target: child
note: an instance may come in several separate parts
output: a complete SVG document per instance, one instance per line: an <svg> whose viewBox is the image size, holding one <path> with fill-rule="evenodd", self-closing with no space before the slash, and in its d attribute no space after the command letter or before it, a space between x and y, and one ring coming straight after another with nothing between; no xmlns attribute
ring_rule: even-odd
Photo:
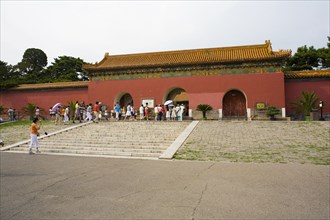
<svg viewBox="0 0 330 220"><path fill-rule="evenodd" d="M37 131L41 128L40 127L37 123L38 122L38 118L34 118L33 121L33 122L31 126L31 135L30 133L31 138L31 142L29 146L29 154L33 154L32 149L32 147L36 147L37 153L40 153L39 149L39 145L37 137L39 136L39 131Z"/></svg>

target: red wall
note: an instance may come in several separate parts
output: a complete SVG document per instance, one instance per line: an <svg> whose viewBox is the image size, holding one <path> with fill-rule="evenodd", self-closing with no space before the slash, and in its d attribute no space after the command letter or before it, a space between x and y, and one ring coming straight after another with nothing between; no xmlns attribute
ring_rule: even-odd
<svg viewBox="0 0 330 220"><path fill-rule="evenodd" d="M330 115L330 80L320 80L316 81L314 78L313 80L305 81L286 81L285 84L285 93L286 99L287 113L289 114L293 112L290 106L291 103L296 102L296 100L300 98L303 91L307 92L315 92L319 99L323 101L324 105L323 109L323 113L326 115Z"/></svg>
<svg viewBox="0 0 330 220"><path fill-rule="evenodd" d="M284 73L266 73L262 74L251 74L204 76L181 77L128 80L90 81L88 88L78 88L50 90L32 90L0 91L0 105L7 108L12 107L20 111L28 103L32 103L44 109L48 115L48 108L58 102L66 104L70 101L84 101L87 103L94 103L98 101L108 105L113 105L116 97L120 98L124 93L131 93L136 107L140 105L142 99L147 98L155 98L155 104L162 103L169 92L176 88L182 88L188 93L190 109L195 109L198 104L209 104L215 109L222 108L222 98L230 89L237 89L245 94L247 101L247 107L253 109L256 102L264 102L268 105L273 105L279 108L286 107L288 116L292 112L290 108L290 103L296 101L303 91L314 91L320 99L324 101L323 115L330 115L330 80L290 81L284 82Z"/></svg>
<svg viewBox="0 0 330 220"><path fill-rule="evenodd" d="M46 115L49 115L49 107L54 105L56 103L60 102L67 106L69 101L88 101L88 88L80 88L78 89L68 89L46 90L35 90L25 91L27 90L14 91L0 92L0 104L6 108L12 107L16 109L17 111L21 112L21 109L29 103L35 104L39 107L44 109Z"/></svg>
<svg viewBox="0 0 330 220"><path fill-rule="evenodd" d="M88 94L90 102L100 101L105 104L113 105L116 97L120 94L129 93L133 98L134 105L139 106L143 98L155 98L155 104L163 103L168 93L174 88L183 88L188 94L190 108L195 109L198 104L210 104L213 108L217 109L222 107L222 99L226 92L232 89L238 89L246 95L248 108L254 108L256 102L264 102L270 105L274 105L280 108L285 107L284 84L284 73L266 73L264 74L248 74L232 75L200 76L165 78L126 80L90 81Z"/></svg>

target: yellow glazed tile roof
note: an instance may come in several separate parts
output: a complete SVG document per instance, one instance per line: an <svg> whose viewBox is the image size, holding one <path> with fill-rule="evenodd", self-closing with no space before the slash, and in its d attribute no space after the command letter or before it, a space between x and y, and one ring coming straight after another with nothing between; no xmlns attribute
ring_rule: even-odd
<svg viewBox="0 0 330 220"><path fill-rule="evenodd" d="M88 81L76 81L72 82L66 82L50 83L32 84L22 84L12 88L9 90L21 90L40 89L48 89L67 88L73 88L88 87Z"/></svg>
<svg viewBox="0 0 330 220"><path fill-rule="evenodd" d="M330 78L330 70L305 70L301 71L295 71L285 72L285 79L293 79L310 78Z"/></svg>
<svg viewBox="0 0 330 220"><path fill-rule="evenodd" d="M266 44L217 48L211 48L188 50L184 50L161 52L133 54L119 55L110 55L106 53L103 60L95 64L87 64L82 67L86 70L95 70L118 69L125 68L148 67L173 66L207 64L222 64L227 63L248 61L269 60L280 58L286 58L291 56L291 50L272 51L270 40L264 43Z"/></svg>

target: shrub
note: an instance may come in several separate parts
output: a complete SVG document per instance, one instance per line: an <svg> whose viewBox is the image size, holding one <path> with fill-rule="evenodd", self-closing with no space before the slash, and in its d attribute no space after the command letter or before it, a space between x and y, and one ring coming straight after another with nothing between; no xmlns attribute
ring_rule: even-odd
<svg viewBox="0 0 330 220"><path fill-rule="evenodd" d="M207 119L206 116L206 112L211 110L213 109L210 105L206 104L199 104L196 109L197 111L201 111L203 115L203 119Z"/></svg>
<svg viewBox="0 0 330 220"><path fill-rule="evenodd" d="M276 115L280 114L280 110L278 109L274 106L268 106L266 110L266 114L269 118L270 117L271 120L275 120L275 115Z"/></svg>
<svg viewBox="0 0 330 220"><path fill-rule="evenodd" d="M34 120L33 119L35 115L36 108L37 106L35 104L29 103L24 107L23 106L22 111L26 114L24 115L28 115L30 119L30 120Z"/></svg>
<svg viewBox="0 0 330 220"><path fill-rule="evenodd" d="M299 113L303 113L308 116L309 116L310 112L312 112L313 109L317 108L318 100L320 99L316 96L315 92L307 92L303 91L300 98L294 103L292 103L293 108L299 115Z"/></svg>

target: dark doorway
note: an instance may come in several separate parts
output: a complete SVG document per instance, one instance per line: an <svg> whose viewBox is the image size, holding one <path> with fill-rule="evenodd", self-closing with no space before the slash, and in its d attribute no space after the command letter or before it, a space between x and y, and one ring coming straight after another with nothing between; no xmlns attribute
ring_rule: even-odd
<svg viewBox="0 0 330 220"><path fill-rule="evenodd" d="M230 90L232 91L227 92L224 97L223 100L223 117L230 117L245 118L246 116L246 99L243 93L237 90Z"/></svg>
<svg viewBox="0 0 330 220"><path fill-rule="evenodd" d="M120 106L122 107L126 106L125 107L129 104L133 106L134 102L133 104L133 99L131 95L128 93L125 94L120 98L119 103Z"/></svg>
<svg viewBox="0 0 330 220"><path fill-rule="evenodd" d="M187 116L189 115L189 98L187 93L184 89L180 88L175 88L171 90L166 97L165 101L168 100L172 100L174 105L179 105L183 104L185 107L183 116Z"/></svg>

